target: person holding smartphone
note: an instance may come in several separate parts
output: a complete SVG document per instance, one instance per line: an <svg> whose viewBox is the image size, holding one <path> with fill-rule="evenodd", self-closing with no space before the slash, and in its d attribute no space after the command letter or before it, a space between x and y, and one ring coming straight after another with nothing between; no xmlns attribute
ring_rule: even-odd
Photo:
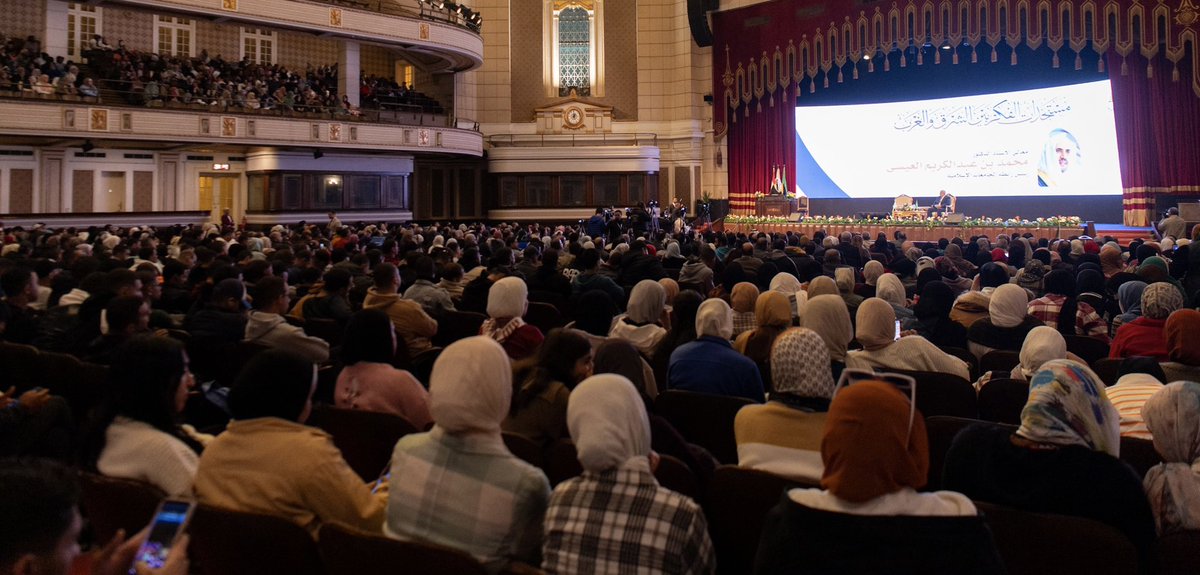
<svg viewBox="0 0 1200 575"><path fill-rule="evenodd" d="M3 459L0 463L0 524L0 574L65 575L69 573L81 573L91 575L123 575L132 569L139 575L187 575L189 568L186 552L188 541L186 536L176 538L162 568L151 568L133 561L147 536L149 529L128 538L121 532L97 550L82 555L78 540L83 525L78 508L80 491L75 472L61 465L43 460L25 460Z"/></svg>

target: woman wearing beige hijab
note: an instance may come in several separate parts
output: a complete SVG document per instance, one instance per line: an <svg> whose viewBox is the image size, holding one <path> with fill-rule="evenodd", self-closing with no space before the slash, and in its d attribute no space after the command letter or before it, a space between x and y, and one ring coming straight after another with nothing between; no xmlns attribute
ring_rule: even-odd
<svg viewBox="0 0 1200 575"><path fill-rule="evenodd" d="M755 306L760 293L759 289L754 284L747 282L740 282L734 286L730 299L730 304L733 311L733 338L743 333L754 330L756 326L755 313Z"/></svg>
<svg viewBox="0 0 1200 575"><path fill-rule="evenodd" d="M878 369L893 369L950 373L969 381L970 376L967 364L961 360L945 353L921 336L912 335L896 339L896 317L890 304L878 298L869 298L858 308L856 338L864 349L848 353L846 367L871 370Z"/></svg>
<svg viewBox="0 0 1200 575"><path fill-rule="evenodd" d="M853 329L848 311L840 297L834 294L816 296L809 300L804 316L801 320L801 326L817 333L824 342L831 362L831 372L835 380L839 377L845 365L848 347L854 336Z"/></svg>

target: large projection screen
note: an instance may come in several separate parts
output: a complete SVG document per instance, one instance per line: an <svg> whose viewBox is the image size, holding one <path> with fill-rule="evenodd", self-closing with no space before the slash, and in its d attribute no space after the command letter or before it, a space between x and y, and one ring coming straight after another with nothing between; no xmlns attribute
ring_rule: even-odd
<svg viewBox="0 0 1200 575"><path fill-rule="evenodd" d="M960 197L1061 196L1118 195L1122 193L1111 91L1107 81L1040 89L930 100L839 106L801 106L796 108L797 154L796 187L809 198L893 198L902 194L917 197L936 196L940 189Z"/></svg>

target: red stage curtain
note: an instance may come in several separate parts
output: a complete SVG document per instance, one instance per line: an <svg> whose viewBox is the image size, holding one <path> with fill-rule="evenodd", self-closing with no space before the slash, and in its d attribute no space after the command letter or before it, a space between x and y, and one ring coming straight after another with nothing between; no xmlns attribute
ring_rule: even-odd
<svg viewBox="0 0 1200 575"><path fill-rule="evenodd" d="M1157 194L1200 192L1200 130L1200 100L1194 92L1188 68L1176 70L1164 55L1149 60L1135 53L1124 59L1110 50L1107 60L1113 94L1124 193L1125 225L1145 226L1155 221L1154 198ZM1152 63L1153 71L1148 78L1147 69Z"/></svg>
<svg viewBox="0 0 1200 575"><path fill-rule="evenodd" d="M770 190L773 166L785 165L787 183L794 189L796 148L794 90L788 90L782 94L777 93L772 100L764 99L761 103L762 112L753 109L749 115L739 114L735 121L731 118L729 133L729 174L730 206L733 213L753 212L755 205L754 191L766 193Z"/></svg>

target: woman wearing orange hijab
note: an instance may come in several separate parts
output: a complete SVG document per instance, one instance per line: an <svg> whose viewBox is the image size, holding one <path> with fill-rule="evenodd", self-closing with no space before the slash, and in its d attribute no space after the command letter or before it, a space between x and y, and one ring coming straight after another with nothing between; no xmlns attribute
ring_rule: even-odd
<svg viewBox="0 0 1200 575"><path fill-rule="evenodd" d="M1184 380L1189 381L1200 381L1200 346L1195 343L1200 336L1200 310L1182 309L1171 313L1166 322L1164 331L1169 361L1161 364L1169 382Z"/></svg>
<svg viewBox="0 0 1200 575"><path fill-rule="evenodd" d="M945 491L920 494L917 490L926 484L929 464L929 448L923 416L913 409L904 393L892 385L878 381L865 381L841 389L834 398L825 423L821 449L824 471L820 489L790 489L767 517L757 557L755 573L1000 573L1004 571L990 536L972 501L962 494ZM864 542L869 542L871 553L863 553Z"/></svg>

